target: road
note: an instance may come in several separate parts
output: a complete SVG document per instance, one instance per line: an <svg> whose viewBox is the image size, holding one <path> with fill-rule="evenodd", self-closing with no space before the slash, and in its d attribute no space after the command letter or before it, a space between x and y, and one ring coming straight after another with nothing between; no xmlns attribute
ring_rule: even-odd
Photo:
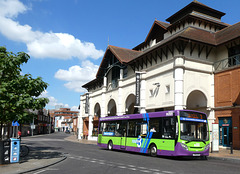
<svg viewBox="0 0 240 174"><path fill-rule="evenodd" d="M40 136L26 139L25 143L29 145L42 148L51 149L64 153L67 157L67 159L57 164L47 168L41 169L37 171L31 172L31 174L72 174L76 173L87 174L106 174L110 173L119 174L142 174L146 173L161 174L205 174L209 173L214 174L239 174L240 170L240 164L230 161L215 160L213 159L206 160L185 158L176 159L163 157L153 157L136 153L132 153L119 151L109 151L101 148L95 145L90 145L67 141L63 139L70 135L62 133L55 133L48 135Z"/></svg>

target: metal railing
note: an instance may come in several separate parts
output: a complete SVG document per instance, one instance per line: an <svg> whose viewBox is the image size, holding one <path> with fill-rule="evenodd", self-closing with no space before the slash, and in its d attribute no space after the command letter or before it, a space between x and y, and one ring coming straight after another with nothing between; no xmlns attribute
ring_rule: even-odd
<svg viewBox="0 0 240 174"><path fill-rule="evenodd" d="M214 71L220 71L228 68L231 67L238 65L240 65L240 54L237 55L221 60L214 63Z"/></svg>

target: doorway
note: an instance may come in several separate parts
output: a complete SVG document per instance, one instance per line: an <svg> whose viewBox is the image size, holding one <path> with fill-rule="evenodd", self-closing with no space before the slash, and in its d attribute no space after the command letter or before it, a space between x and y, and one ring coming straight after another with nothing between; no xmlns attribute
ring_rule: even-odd
<svg viewBox="0 0 240 174"><path fill-rule="evenodd" d="M219 118L219 145L221 145L225 147L230 147L230 143L232 143L232 118L230 117L227 117L223 118Z"/></svg>
<svg viewBox="0 0 240 174"><path fill-rule="evenodd" d="M126 136L127 132L127 121L122 121L122 125L121 123L119 130L120 128L121 136L121 140L120 147L121 149L125 149L126 147L126 142L127 134Z"/></svg>

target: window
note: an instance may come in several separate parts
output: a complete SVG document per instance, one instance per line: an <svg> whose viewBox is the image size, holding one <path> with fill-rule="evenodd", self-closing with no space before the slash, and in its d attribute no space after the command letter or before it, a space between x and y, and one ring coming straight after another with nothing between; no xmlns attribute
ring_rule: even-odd
<svg viewBox="0 0 240 174"><path fill-rule="evenodd" d="M127 65L123 70L123 78L126 78L128 73Z"/></svg>
<svg viewBox="0 0 240 174"><path fill-rule="evenodd" d="M229 59L228 58L229 67L236 65L239 65L240 63L240 45L239 45L232 47L228 49Z"/></svg>
<svg viewBox="0 0 240 174"><path fill-rule="evenodd" d="M123 130L122 125L121 127L122 123L121 125L122 122L118 121L120 122L102 122L99 130L99 133L104 135L107 136L122 136Z"/></svg>
<svg viewBox="0 0 240 174"><path fill-rule="evenodd" d="M128 123L128 132L127 136L130 137L134 137L143 136L143 137L147 135L147 122L142 120L130 120Z"/></svg>
<svg viewBox="0 0 240 174"><path fill-rule="evenodd" d="M170 139L174 138L175 127L174 118L172 117L165 117L167 118L163 118L163 128L162 126L163 130L162 128L163 131L162 138L170 138Z"/></svg>
<svg viewBox="0 0 240 174"><path fill-rule="evenodd" d="M138 137L139 135L143 137L147 136L147 130L148 132L147 127L147 122L145 121L140 120L136 122L136 130L135 131Z"/></svg>
<svg viewBox="0 0 240 174"><path fill-rule="evenodd" d="M136 121L129 121L128 124L128 137L137 137L136 132Z"/></svg>
<svg viewBox="0 0 240 174"><path fill-rule="evenodd" d="M165 88L165 94L169 94L170 92L170 85L166 85Z"/></svg>
<svg viewBox="0 0 240 174"><path fill-rule="evenodd" d="M152 118L154 119L150 119L149 124L150 133L151 132L153 132L152 137L153 138L161 138L162 130L161 132L162 118Z"/></svg>

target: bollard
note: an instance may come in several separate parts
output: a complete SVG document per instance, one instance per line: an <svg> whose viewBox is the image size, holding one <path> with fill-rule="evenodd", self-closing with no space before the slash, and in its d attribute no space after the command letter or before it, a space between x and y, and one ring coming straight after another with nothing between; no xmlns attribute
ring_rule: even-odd
<svg viewBox="0 0 240 174"><path fill-rule="evenodd" d="M211 153L213 153L213 147L212 146L213 142L211 142Z"/></svg>
<svg viewBox="0 0 240 174"><path fill-rule="evenodd" d="M233 154L233 145L231 141L230 144L230 154Z"/></svg>

